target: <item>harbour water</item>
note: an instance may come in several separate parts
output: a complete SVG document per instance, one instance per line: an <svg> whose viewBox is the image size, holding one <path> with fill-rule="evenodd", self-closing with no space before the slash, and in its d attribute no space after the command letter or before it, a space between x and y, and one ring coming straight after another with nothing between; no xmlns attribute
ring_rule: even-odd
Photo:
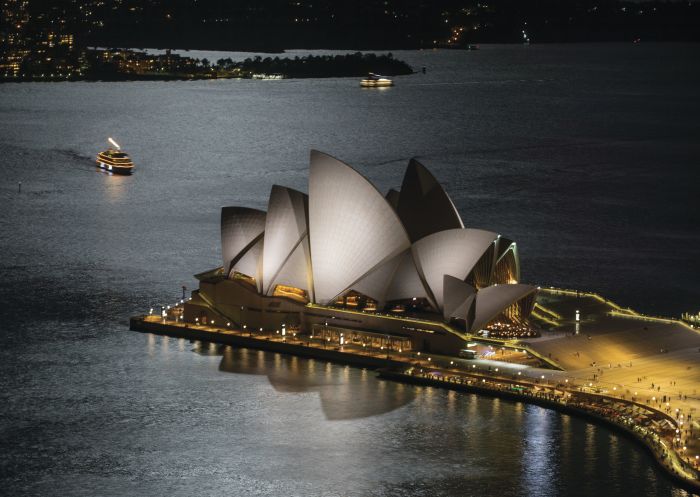
<svg viewBox="0 0 700 497"><path fill-rule="evenodd" d="M355 79L256 81L10 84L0 85L0 150L2 154L0 268L0 486L7 495L493 495L686 495L665 479L642 448L607 429L537 407L379 381L372 372L260 352L210 346L127 332L129 316L181 298L181 285L194 288L193 274L219 265L219 207L229 204L262 208L274 182L306 190L309 148L324 150L357 167L383 190L399 186L408 157L418 156L446 186L467 226L492 229L518 241L525 282L594 290L643 312L677 316L700 306L700 201L698 197L700 142L699 47L691 45L486 46L475 52L443 51L401 52L394 54L428 73L396 78L395 88L363 91ZM97 173L92 161L109 136L118 139L138 167L132 178Z"/></svg>

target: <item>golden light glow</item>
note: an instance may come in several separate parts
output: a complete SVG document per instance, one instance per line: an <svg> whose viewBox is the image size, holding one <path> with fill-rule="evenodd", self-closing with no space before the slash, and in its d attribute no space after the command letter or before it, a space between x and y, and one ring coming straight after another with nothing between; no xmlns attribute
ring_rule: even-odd
<svg viewBox="0 0 700 497"><path fill-rule="evenodd" d="M393 81L389 79L385 78L381 78L379 79L365 79L361 80L360 85L367 88L374 87L388 87L393 86Z"/></svg>
<svg viewBox="0 0 700 497"><path fill-rule="evenodd" d="M309 301L306 291L302 289L295 287L283 285L276 285L273 292L273 296L280 297L284 297L292 299L300 302L305 303Z"/></svg>

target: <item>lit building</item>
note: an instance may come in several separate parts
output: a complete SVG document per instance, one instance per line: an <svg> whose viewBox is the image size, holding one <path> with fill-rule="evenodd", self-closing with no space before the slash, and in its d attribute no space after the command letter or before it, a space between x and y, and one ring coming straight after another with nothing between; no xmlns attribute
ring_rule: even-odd
<svg viewBox="0 0 700 497"><path fill-rule="evenodd" d="M53 80L60 79L69 79L80 75L80 54L74 40L74 35L69 30L73 28L70 22L69 10L59 5L42 5L24 0L4 0L0 5L0 79L22 80L43 79Z"/></svg>
<svg viewBox="0 0 700 497"><path fill-rule="evenodd" d="M0 39L0 77L15 78L20 74L22 62L29 53L30 43L28 30L29 16L29 2L25 0L5 0L0 7Z"/></svg>
<svg viewBox="0 0 700 497"><path fill-rule="evenodd" d="M490 327L496 331L529 329L527 319L535 303L537 288L519 283L520 271L516 243L493 232L465 227L460 216L446 192L427 169L415 159L409 163L400 191L390 190L385 197L368 180L351 167L325 153L311 151L309 194L276 185L272 187L267 212L243 207L223 207L221 217L222 267L197 275L201 285L184 307L184 321L202 324L217 320L258 332L289 330L313 339L322 338L342 345L351 342L364 345L381 340L388 349L427 351L457 355L474 335L487 335Z"/></svg>

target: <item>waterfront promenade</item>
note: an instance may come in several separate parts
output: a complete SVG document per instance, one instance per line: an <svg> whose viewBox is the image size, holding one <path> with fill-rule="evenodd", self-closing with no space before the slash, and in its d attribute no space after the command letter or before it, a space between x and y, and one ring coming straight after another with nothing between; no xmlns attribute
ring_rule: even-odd
<svg viewBox="0 0 700 497"><path fill-rule="evenodd" d="M378 368L383 378L498 396L541 405L609 424L632 436L647 447L661 466L678 482L693 491L700 492L700 425L694 417L700 413L700 399L697 393L700 386L700 337L697 330L677 321L640 315L593 294L564 290L549 289L542 292L538 302L538 314L545 314L550 323L540 338L524 341L504 340L500 351L492 339L487 346L499 352L486 359L471 360L409 351L389 351L349 344L339 345L327 341L273 331L237 329L224 319L207 325L182 322L178 316L178 305L174 306L163 315L150 315L131 318L131 329L147 332L317 358L361 367ZM550 364L539 362L543 367L536 367L535 356L548 358Z"/></svg>
<svg viewBox="0 0 700 497"><path fill-rule="evenodd" d="M700 457L698 442L700 424L694 419L700 412L700 331L681 321L660 317L645 316L633 310L623 308L596 294L558 289L543 289L538 301L558 324L550 331L544 332L540 339L528 341L528 345L544 356L552 357L563 369L549 373L554 378L567 378L595 392L621 399L639 402L671 416L677 421L681 440L676 441L683 459L696 465ZM579 321L575 320L579 310Z"/></svg>

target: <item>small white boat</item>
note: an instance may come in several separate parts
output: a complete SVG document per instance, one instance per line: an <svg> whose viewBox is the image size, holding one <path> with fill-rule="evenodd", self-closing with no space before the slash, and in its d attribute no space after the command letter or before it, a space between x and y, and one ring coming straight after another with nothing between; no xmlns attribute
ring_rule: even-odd
<svg viewBox="0 0 700 497"><path fill-rule="evenodd" d="M393 81L389 78L372 73L369 73L367 78L360 81L360 86L365 88L386 87L393 86Z"/></svg>

